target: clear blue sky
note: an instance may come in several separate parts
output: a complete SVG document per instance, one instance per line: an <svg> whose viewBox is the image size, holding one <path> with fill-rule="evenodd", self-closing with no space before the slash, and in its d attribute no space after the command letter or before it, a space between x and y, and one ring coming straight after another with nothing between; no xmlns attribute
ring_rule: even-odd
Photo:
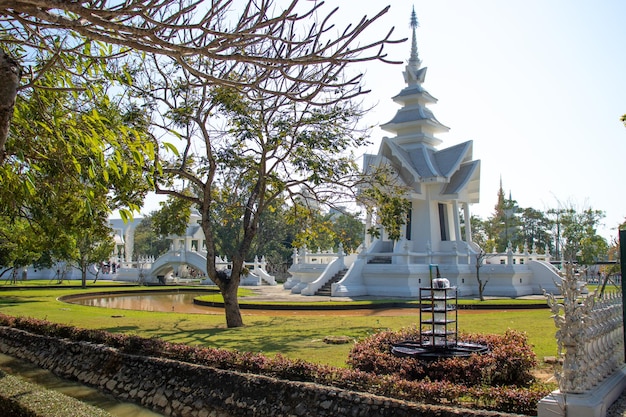
<svg viewBox="0 0 626 417"><path fill-rule="evenodd" d="M472 206L472 212L485 219L493 213L501 177L504 190L521 206L544 210L562 205L603 210L607 214L601 234L607 238L617 235L616 226L626 218L626 189L623 185L626 154L626 129L618 119L626 110L626 0L606 0L437 0L369 2L362 0L327 0L322 12L339 5L338 23L356 22L364 15L372 16L389 3L392 9L369 31L369 36L381 36L394 25L396 38L410 37L409 18L414 4L420 26L417 30L419 56L428 71L424 87L440 102L430 107L439 121L451 128L450 132L439 136L443 141L441 149L470 139L474 142L474 159L481 159L481 203ZM403 65L369 64L363 65L365 87L373 91L365 98L366 104L378 104L363 123L382 124L390 120L399 107L390 100L405 86L402 75ZM409 57L410 42L388 48L390 59L406 61ZM371 135L374 144L366 151L376 154L381 138L387 134L376 126ZM146 213L156 208L153 201L146 206Z"/></svg>
<svg viewBox="0 0 626 417"><path fill-rule="evenodd" d="M626 1L536 0L437 0L421 1L391 0L377 5L363 6L364 1L327 1L352 11L354 18L366 13L371 15L385 4L391 4L391 10L376 27L396 26L397 36L410 36L409 19L413 3L420 25L417 31L419 57L428 70L424 87L440 102L430 107L439 121L451 128L450 132L439 136L443 141L442 148L473 139L474 159L481 159L481 203L472 206L472 212L486 219L493 213L501 177L506 195L510 194L521 206L544 210L562 205L603 210L606 216L601 234L607 238L617 235L616 226L626 218L626 191L624 174L626 163L626 129L618 119L626 110ZM402 66L377 65L368 65L364 83L373 91L367 101L380 103L368 118L369 123L385 123L391 119L398 107L389 99L403 89ZM388 49L391 58L406 60L409 56L409 43ZM376 153L380 139L389 134L376 127L371 137L376 144L367 151Z"/></svg>

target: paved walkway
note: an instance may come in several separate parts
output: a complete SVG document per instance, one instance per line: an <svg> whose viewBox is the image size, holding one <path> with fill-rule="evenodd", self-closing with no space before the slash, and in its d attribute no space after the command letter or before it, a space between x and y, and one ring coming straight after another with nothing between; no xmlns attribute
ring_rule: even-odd
<svg viewBox="0 0 626 417"><path fill-rule="evenodd" d="M359 300L365 300L380 299L380 297L363 296L361 297L339 297L317 296L307 296L299 294L294 294L289 290L284 289L282 284L272 286L266 285L244 287L253 291L258 295L250 296L246 296L244 300L270 301L293 302L318 302L322 301L345 302ZM414 298L402 299L408 301L414 300Z"/></svg>
<svg viewBox="0 0 626 417"><path fill-rule="evenodd" d="M393 297L367 296L345 297L311 296L307 296L299 294L294 294L289 290L284 289L282 284L271 286L267 285L255 286L246 286L245 288L249 289L257 293L257 295L244 297L246 299L264 301L275 301L308 302L329 301L337 302L346 301L373 300L378 300L382 298L391 300L404 301L418 301L420 297ZM521 299L545 299L544 295L531 295L519 297ZM497 299L506 300L506 298L500 297L484 297L487 299Z"/></svg>
<svg viewBox="0 0 626 417"><path fill-rule="evenodd" d="M606 417L626 417L626 393L622 393L622 394L611 406L607 412Z"/></svg>

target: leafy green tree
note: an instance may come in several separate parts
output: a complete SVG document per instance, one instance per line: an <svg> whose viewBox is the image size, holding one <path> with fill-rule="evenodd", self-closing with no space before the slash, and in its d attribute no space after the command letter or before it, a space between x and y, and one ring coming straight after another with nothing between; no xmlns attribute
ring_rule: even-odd
<svg viewBox="0 0 626 417"><path fill-rule="evenodd" d="M531 208L526 208L521 211L519 218L520 222L520 231L524 244L526 244L529 250L535 248L542 253L547 246L549 252L552 247L552 242L550 233L551 227L551 222L544 212Z"/></svg>
<svg viewBox="0 0 626 417"><path fill-rule="evenodd" d="M318 248L323 250L330 249L337 250L340 244L341 244L345 253L353 253L362 243L364 236L364 224L357 215L338 211L325 214L319 213L311 217L308 225L299 231L295 245L300 246L305 245L309 248L314 250Z"/></svg>
<svg viewBox="0 0 626 417"><path fill-rule="evenodd" d="M587 265L594 265L597 261L606 259L609 247L605 238L597 234L594 233L583 238L580 244L581 248L578 256L577 257L580 264Z"/></svg>
<svg viewBox="0 0 626 417"><path fill-rule="evenodd" d="M250 255L264 213L282 199L296 205L306 189L306 197L326 204L351 192L350 185L358 171L354 157L346 150L366 144L366 138L354 129L355 120L361 115L361 110L348 99L352 95L346 90L331 92L327 106L318 106L305 102L295 102L283 96L263 95L257 90L248 91L249 97L233 89L207 85L191 73L183 71L175 64L171 65L154 58L142 78L136 77L132 86L138 99L145 100L149 108L160 109L152 115L156 123L182 139L177 148L163 147L157 161L161 166L156 184L157 193L169 195L191 203L199 211L207 249L207 269L209 276L216 284L224 297L226 321L229 328L243 325L237 297L237 292L244 263ZM218 272L214 257L226 254L234 264L229 275ZM281 79L267 81L282 84ZM327 92L320 92L321 101ZM265 88L278 89L278 85Z"/></svg>
<svg viewBox="0 0 626 417"><path fill-rule="evenodd" d="M164 236L159 234L155 225L153 218L156 212L152 212L152 213L144 217L135 228L134 235L134 252L139 256L153 256L155 259L167 252L169 248L168 243Z"/></svg>
<svg viewBox="0 0 626 417"><path fill-rule="evenodd" d="M470 220L471 224L472 236L473 241L487 252L489 253L493 252L493 243L489 243L489 238L487 232L487 227L486 222L479 217L471 214ZM464 230L461 232L464 233Z"/></svg>
<svg viewBox="0 0 626 417"><path fill-rule="evenodd" d="M48 266L58 260L86 262L94 256L99 263L110 255L93 255L99 247L106 253L106 246L102 241L111 241L112 237L104 230L110 210L139 207L150 187L150 170L153 165L146 162L153 148L151 140L143 129L146 125L144 115L134 109L122 108L107 95L106 85L99 83L83 88L63 88L72 85L65 72L49 69L37 80L39 88L22 92L17 96L13 121L4 151L5 158L0 168L3 186L0 192L0 233L4 239L0 246L29 248L29 263ZM14 253L13 259L2 263L16 265L23 256ZM30 244L24 246L23 237L28 236ZM16 233L16 227L23 232Z"/></svg>
<svg viewBox="0 0 626 417"><path fill-rule="evenodd" d="M492 248L487 249L486 247L489 245L488 240L487 230L488 226L486 221L482 220L478 215L472 214L470 218L470 223L472 235L472 241L479 246L484 249L488 252L492 252ZM464 212L460 212L461 232L461 238L467 242L465 223L465 219Z"/></svg>
<svg viewBox="0 0 626 417"><path fill-rule="evenodd" d="M300 226L293 243L294 247L299 248L306 246L310 251L327 250L333 248L335 235L332 229L332 223L329 217L324 215L317 207L299 207L296 212L301 217L297 220Z"/></svg>
<svg viewBox="0 0 626 417"><path fill-rule="evenodd" d="M260 258L265 257L269 272L286 273L289 266L292 262L293 247L293 243L298 232L299 224L293 220L290 215L291 211L290 207L286 205L284 200L277 199L275 203L271 204L260 217L259 227L257 235L253 242L250 252L250 256Z"/></svg>
<svg viewBox="0 0 626 417"><path fill-rule="evenodd" d="M367 183L361 185L361 189L357 200L368 209L376 220L376 224L368 229L367 233L373 237L380 238L380 230L378 226L382 226L389 240L395 241L399 240L402 235L402 228L407 222L411 207L411 203L406 196L407 191L407 187L401 184L398 180L397 174L386 169L381 169L370 167L367 175L371 177Z"/></svg>
<svg viewBox="0 0 626 417"><path fill-rule="evenodd" d="M549 209L546 213L550 221L551 226L552 230L552 234L554 239L554 255L557 260L563 259L562 241L563 219L565 214L567 219L575 214L574 208L566 208L560 207L556 209Z"/></svg>
<svg viewBox="0 0 626 417"><path fill-rule="evenodd" d="M41 254L46 251L47 243L38 228L34 227L25 219L18 218L11 220L5 216L0 216L0 265L3 269L0 275L1 277L8 273L16 280L17 270L24 267L38 263L41 258Z"/></svg>
<svg viewBox="0 0 626 417"><path fill-rule="evenodd" d="M335 237L334 247L337 247L341 243L345 252L348 253L354 253L362 243L364 238L364 231L365 227L363 221L359 218L358 214L354 214L341 212L338 214L331 214L332 223L332 227Z"/></svg>
<svg viewBox="0 0 626 417"><path fill-rule="evenodd" d="M498 198L493 215L487 220L485 230L489 240L494 241L496 252L505 252L510 242L514 250L523 246L523 239L520 233L520 221L519 217L520 209L516 201L509 196L509 198L505 197L504 191L501 183L498 192Z"/></svg>
<svg viewBox="0 0 626 417"><path fill-rule="evenodd" d="M161 208L151 214L151 220L153 231L156 235L163 239L170 235L174 235L181 236L185 235L191 213L191 202L187 199L170 197L164 202L160 203ZM182 190L180 194L190 196L189 190Z"/></svg>
<svg viewBox="0 0 626 417"><path fill-rule="evenodd" d="M72 236L74 240L71 251L63 254L62 259L80 271L82 287L86 287L88 268L95 265L98 266L109 259L115 248L112 229L107 224L107 220L106 213L101 213L98 220L90 216L72 224L78 229L73 231ZM96 272L94 282L97 278L97 272Z"/></svg>
<svg viewBox="0 0 626 417"><path fill-rule="evenodd" d="M604 211L588 208L581 211L577 211L572 208L561 215L561 222L562 226L561 237L561 245L563 253L563 258L568 262L577 262L582 265L591 265L595 263L599 257L606 255L608 249L608 245L605 239L597 234L597 228L605 216Z"/></svg>
<svg viewBox="0 0 626 417"><path fill-rule="evenodd" d="M154 156L154 146L145 129L147 124L145 115L134 108L126 108L110 98L107 90L109 86L104 81L78 84L65 72L49 69L37 81L38 88L21 92L17 97L13 125L4 150L4 163L0 164L0 175L3 180L2 198L5 204L3 213L14 216L33 213L39 210L38 203L45 203L44 198L58 192L58 185L71 179L77 182L77 186L69 188L85 201L85 206L105 204L111 209L139 209L150 186L152 162L148 163ZM102 75L105 69L101 68L93 72ZM110 196L109 200L98 199L102 195ZM82 65L78 60L74 65Z"/></svg>

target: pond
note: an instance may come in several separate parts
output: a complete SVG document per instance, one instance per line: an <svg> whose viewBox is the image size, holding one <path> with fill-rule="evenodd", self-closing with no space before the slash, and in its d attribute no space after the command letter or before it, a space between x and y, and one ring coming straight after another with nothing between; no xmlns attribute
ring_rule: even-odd
<svg viewBox="0 0 626 417"><path fill-rule="evenodd" d="M162 312L195 313L198 314L224 314L223 308L208 307L195 305L193 302L194 298L200 296L215 295L215 301L220 301L221 297L213 292L200 291L182 292L176 291L174 292L161 292L129 293L98 295L90 295L64 298L63 301L70 303L89 306L128 310L136 310Z"/></svg>
<svg viewBox="0 0 626 417"><path fill-rule="evenodd" d="M208 301L221 302L221 297L216 291L180 290L173 289L166 291L149 291L96 294L64 297L60 300L69 303L95 307L128 310L137 310L159 312L167 312L224 315L224 307L211 307L194 304L194 298L201 296L208 297ZM337 316L378 316L413 315L416 311L414 307L381 307L345 309L316 309L311 301L312 308L296 307L292 308L258 308L248 309L243 305L241 315L298 316L324 316L328 315ZM296 301L307 301L308 297L302 297Z"/></svg>

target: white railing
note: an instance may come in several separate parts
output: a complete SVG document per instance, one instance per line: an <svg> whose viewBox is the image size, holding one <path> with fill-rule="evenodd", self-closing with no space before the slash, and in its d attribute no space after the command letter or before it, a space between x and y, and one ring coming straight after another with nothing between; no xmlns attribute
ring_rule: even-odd
<svg viewBox="0 0 626 417"><path fill-rule="evenodd" d="M338 254L343 253L343 249L341 243L337 252L333 252L332 248L331 250L322 251L319 247L315 252L309 250L305 244L300 250L294 248L292 256L293 261L293 265L306 264L328 264L341 255Z"/></svg>
<svg viewBox="0 0 626 417"><path fill-rule="evenodd" d="M388 241L374 241L370 246L368 251L360 256L365 257L368 261L377 258L393 258L393 263L406 264L431 264L435 263L448 264L476 264L476 255L480 249L474 242L445 242L449 244L447 250L433 250L428 242L425 251L411 251L411 241L405 240L396 241L393 248L386 251L383 244L393 243ZM525 264L531 261L550 261L550 256L548 250L543 254L538 252L536 247L530 249L526 246L521 250L514 250L510 244L504 253L487 253L484 258L486 264L519 265Z"/></svg>
<svg viewBox="0 0 626 417"><path fill-rule="evenodd" d="M562 393L578 394L588 392L617 370L624 365L624 347L622 297L621 293L605 293L599 299L595 292L582 296L582 288L579 281L572 275L571 266L566 266L566 276L560 286L563 299L557 299L553 294L546 295L556 326L558 330L556 334L559 354L563 361L562 368L554 373L559 383L559 388Z"/></svg>
<svg viewBox="0 0 626 417"><path fill-rule="evenodd" d="M317 279L306 286L301 292L302 295L312 296L337 274L341 271L345 269L344 258L341 246L340 245L339 253L339 257L335 259L330 263L327 266L323 273Z"/></svg>
<svg viewBox="0 0 626 417"><path fill-rule="evenodd" d="M205 273L206 265L206 252L198 252L194 250L186 251L182 245L172 245L169 251L158 258L141 256L136 261L130 262L122 262L119 258L115 258L111 261L118 266L114 275L123 272L130 278L136 277L141 283L152 274L154 268L158 269L165 265L173 263L189 265L198 271L200 275L187 276L187 270L181 270L181 275L174 278L175 282L194 282L206 277ZM251 276L263 281L270 285L276 285L275 277L269 274L266 269L267 265L266 258L263 256L260 261L256 256L253 262L245 262L244 265L249 271ZM225 257L215 257L216 269L232 270L232 262Z"/></svg>

